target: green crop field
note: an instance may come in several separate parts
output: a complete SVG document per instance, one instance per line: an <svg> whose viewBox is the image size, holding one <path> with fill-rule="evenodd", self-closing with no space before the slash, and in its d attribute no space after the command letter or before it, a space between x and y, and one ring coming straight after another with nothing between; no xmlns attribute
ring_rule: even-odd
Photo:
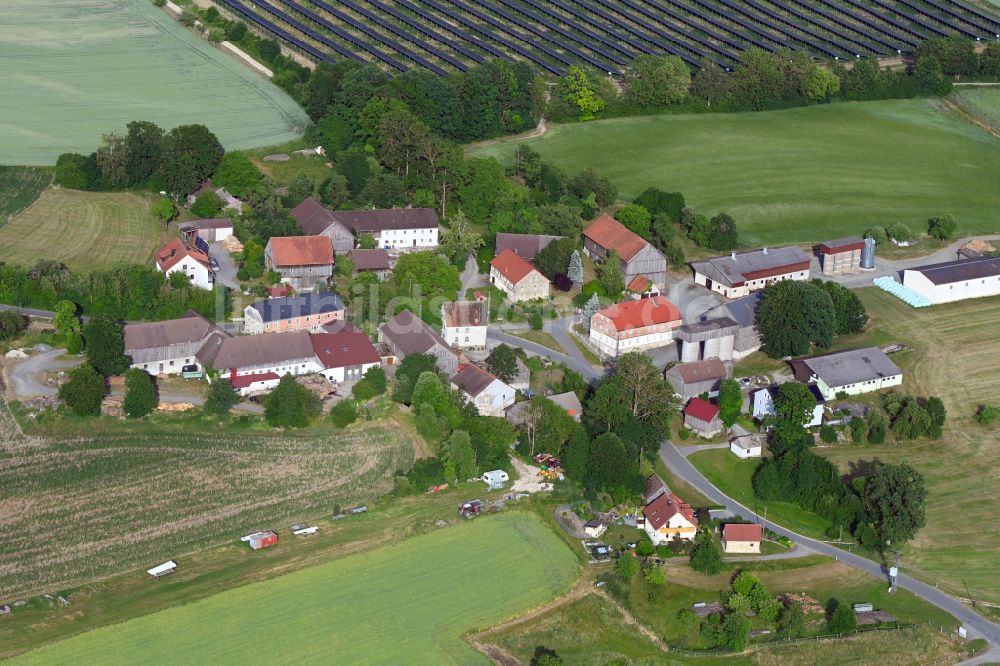
<svg viewBox="0 0 1000 666"><path fill-rule="evenodd" d="M117 263L150 263L154 250L168 238L167 228L150 214L150 197L129 193L103 193L61 189L47 189L37 201L0 229L0 260L30 266L43 259L59 260L73 270L95 269Z"/></svg>
<svg viewBox="0 0 1000 666"><path fill-rule="evenodd" d="M5 65L0 72L0 89L5 93L0 108L0 125L5 139L0 143L0 164L53 164L61 152L91 153L105 132L123 131L130 120L151 120L168 129L181 124L199 123L208 126L230 150L281 143L299 137L308 119L288 95L223 51L194 35L148 0L4 0L0 32L0 58Z"/></svg>
<svg viewBox="0 0 1000 666"><path fill-rule="evenodd" d="M157 427L155 423L83 434L20 438L0 403L0 532L5 535L0 546L0 584L3 596L49 592L132 569L137 569L233 540L256 529L274 528L334 511L334 505L368 501L391 490L395 474L412 466L415 443L403 433L379 425L330 434L305 435L215 431L193 423L188 429Z"/></svg>
<svg viewBox="0 0 1000 666"><path fill-rule="evenodd" d="M977 116L995 129L1000 130L1000 88L984 87L964 87L956 89L953 96L954 101L965 110Z"/></svg>
<svg viewBox="0 0 1000 666"><path fill-rule="evenodd" d="M80 663L198 663L237 664L275 658L288 663L468 664L489 662L461 641L462 634L502 621L565 592L580 572L576 556L538 517L520 512L486 517L259 583L241 587L204 600L120 624L102 628L16 658L13 663L35 664ZM151 587L184 583L144 581Z"/></svg>
<svg viewBox="0 0 1000 666"><path fill-rule="evenodd" d="M0 166L0 229L18 213L32 204L51 181L51 174L43 170L27 167Z"/></svg>
<svg viewBox="0 0 1000 666"><path fill-rule="evenodd" d="M544 136L524 141L569 175L590 166L617 184L622 199L630 200L650 186L683 193L688 204L705 213L729 212L737 221L742 245L814 242L859 233L870 226L902 222L921 232L930 216L949 212L959 220L960 233L1000 232L1000 144L985 131L943 111L939 103L925 100L833 104L762 113L666 115L616 119L552 127ZM504 141L475 150L475 154L509 160L518 142Z"/></svg>

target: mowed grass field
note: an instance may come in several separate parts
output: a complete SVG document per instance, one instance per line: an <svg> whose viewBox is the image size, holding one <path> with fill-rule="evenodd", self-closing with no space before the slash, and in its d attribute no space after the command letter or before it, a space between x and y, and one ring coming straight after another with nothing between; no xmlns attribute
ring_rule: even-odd
<svg viewBox="0 0 1000 666"><path fill-rule="evenodd" d="M683 193L688 204L709 215L724 211L736 218L742 245L814 242L862 232L870 226L904 222L917 232L925 232L928 217L947 212L959 219L960 233L1000 232L1000 144L985 131L943 110L940 103L926 100L896 101L834 104L762 113L645 116L554 126L544 136L523 141L569 175L591 166L618 186L622 200L630 200L650 186ZM476 150L476 156L495 156L508 163L519 142L507 140Z"/></svg>
<svg viewBox="0 0 1000 666"><path fill-rule="evenodd" d="M9 420L0 418L0 547L0 579L4 596L49 593L132 569L138 569L228 542L257 529L278 529L315 516L334 514L336 505L348 506L373 500L391 490L396 472L410 468L415 456L414 441L397 429L381 425L322 435L270 434L253 432L160 430L151 426L145 431L57 437L20 437Z"/></svg>
<svg viewBox="0 0 1000 666"><path fill-rule="evenodd" d="M308 117L288 95L234 58L194 35L148 0L4 0L0 36L0 60L6 64L0 72L0 130L0 164L53 165L58 155L65 152L91 153L104 132L123 131L130 120L150 120L167 129L196 122L208 126L228 149L242 149L285 142L300 136Z"/></svg>
<svg viewBox="0 0 1000 666"><path fill-rule="evenodd" d="M85 270L103 267L117 263L149 263L155 250L168 236L166 226L156 220L150 212L150 197L127 192L107 193L59 189L48 189L43 192L36 202L0 228L0 260L28 266L45 259L61 261L73 270Z"/></svg>
<svg viewBox="0 0 1000 666"><path fill-rule="evenodd" d="M51 174L42 170L28 167L0 166L0 229L18 213L32 204L52 180Z"/></svg>
<svg viewBox="0 0 1000 666"><path fill-rule="evenodd" d="M462 634L502 621L565 592L580 573L576 555L535 514L509 513L486 517L374 550L219 594L208 599L94 631L42 648L12 661L21 664L106 663L174 664L179 663L240 664L275 658L287 663L469 664L490 663L461 640ZM170 578L155 585L171 586Z"/></svg>
<svg viewBox="0 0 1000 666"><path fill-rule="evenodd" d="M940 396L949 412L942 440L891 443L877 447L842 446L820 450L846 473L859 461L909 462L926 477L928 489L927 524L903 551L902 569L959 597L973 596L977 599L1000 604L1000 521L1000 468L997 464L997 453L1000 449L1000 429L982 427L973 419L978 406L984 403L1000 404L1000 298L975 299L917 310L875 288L859 291L872 320L868 335L890 338L912 348L892 356L904 372L903 390L917 396Z"/></svg>

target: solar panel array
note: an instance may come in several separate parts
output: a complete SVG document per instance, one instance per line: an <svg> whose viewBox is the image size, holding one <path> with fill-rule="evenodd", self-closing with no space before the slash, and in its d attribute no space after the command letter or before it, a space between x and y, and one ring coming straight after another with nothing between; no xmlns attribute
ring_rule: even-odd
<svg viewBox="0 0 1000 666"><path fill-rule="evenodd" d="M673 54L695 68L706 60L730 69L739 62L741 52L753 46L770 51L785 47L825 59L849 59L909 52L925 39L956 34L975 40L1000 40L1000 18L960 0L219 0L222 7L314 59L326 62L344 58L377 64L391 74L418 68L443 76L495 57L528 61L550 74L563 75L571 65L580 64L611 73L620 73L635 56L643 54Z"/></svg>

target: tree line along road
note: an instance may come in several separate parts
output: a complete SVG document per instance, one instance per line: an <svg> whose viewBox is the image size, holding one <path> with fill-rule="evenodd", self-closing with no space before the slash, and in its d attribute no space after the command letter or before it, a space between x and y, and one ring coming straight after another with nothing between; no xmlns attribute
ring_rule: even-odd
<svg viewBox="0 0 1000 666"><path fill-rule="evenodd" d="M904 574L897 577L898 586L910 591L919 597L956 617L968 631L971 638L983 638L989 641L990 649L978 656L961 663L976 664L1000 662L1000 625L991 622L955 598L925 583ZM696 469L673 443L665 440L661 445L659 453L662 460L673 473L692 486L710 500L726 507L730 511L762 524L762 519L757 513L724 494ZM884 578L888 586L888 571L886 567L876 562L852 553L846 552L829 544L806 537L771 522L766 526L776 533L789 538L799 545L841 561L874 576Z"/></svg>

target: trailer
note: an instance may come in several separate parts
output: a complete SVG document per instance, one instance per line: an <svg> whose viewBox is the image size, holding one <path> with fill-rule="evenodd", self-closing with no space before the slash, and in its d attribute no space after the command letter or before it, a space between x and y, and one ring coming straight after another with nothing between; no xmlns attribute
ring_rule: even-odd
<svg viewBox="0 0 1000 666"><path fill-rule="evenodd" d="M260 531L248 535L241 538L241 541L248 543L253 550L257 550L270 547L278 543L278 535L272 531Z"/></svg>
<svg viewBox="0 0 1000 666"><path fill-rule="evenodd" d="M150 569L146 571L150 576L156 579L160 578L160 577L172 574L176 570L177 564L171 560Z"/></svg>

